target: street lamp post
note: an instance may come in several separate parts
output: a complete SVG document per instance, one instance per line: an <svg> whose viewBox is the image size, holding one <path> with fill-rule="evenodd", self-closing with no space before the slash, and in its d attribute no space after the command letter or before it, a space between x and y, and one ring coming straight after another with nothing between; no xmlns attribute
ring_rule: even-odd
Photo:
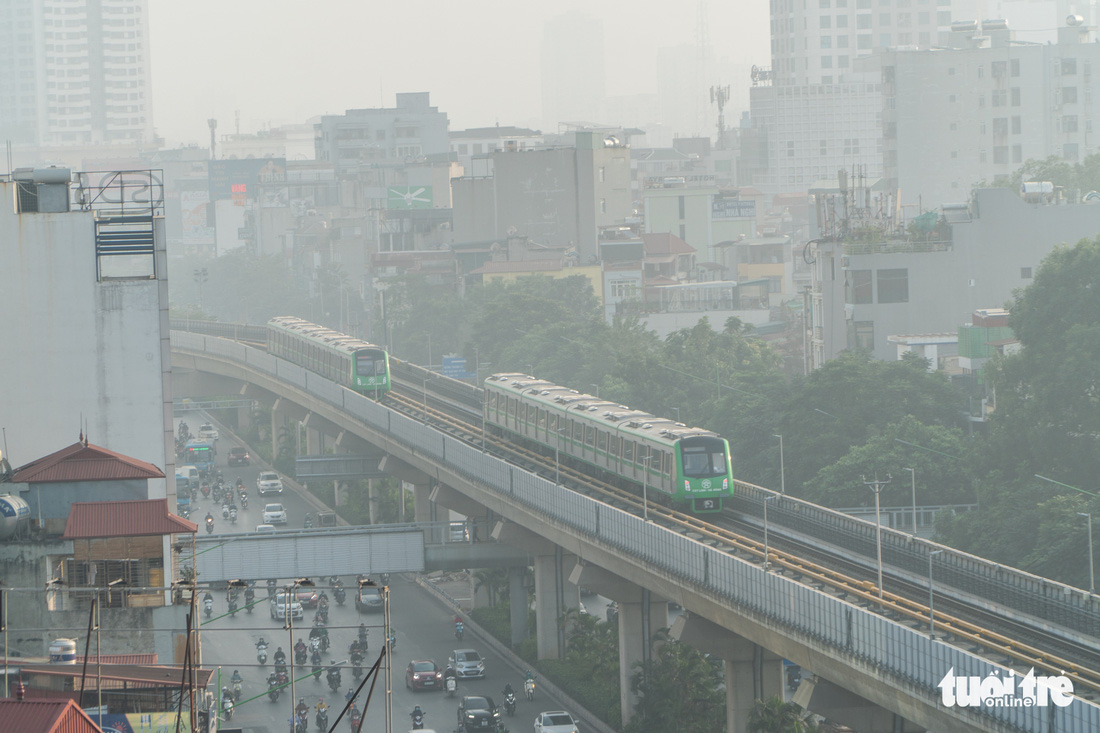
<svg viewBox="0 0 1100 733"><path fill-rule="evenodd" d="M933 589L932 570L933 556L943 553L943 550L933 550L929 552L928 561L929 595L930 631L930 639L934 639L934 600Z"/></svg>
<svg viewBox="0 0 1100 733"><path fill-rule="evenodd" d="M295 716L295 702L296 696L295 683L293 627L293 605L298 587L314 587L313 581L308 578L297 578L286 590L284 594L284 616L285 626L288 632L289 666L289 674L291 686L291 696L290 700L292 716L292 727Z"/></svg>
<svg viewBox="0 0 1100 733"><path fill-rule="evenodd" d="M1094 556L1093 545L1091 512L1078 512L1077 515L1087 518L1088 528L1088 541L1089 563L1089 577L1090 583L1089 588L1090 594L1095 594Z"/></svg>
<svg viewBox="0 0 1100 733"><path fill-rule="evenodd" d="M774 495L764 497L763 508L764 538L764 551L763 568L765 572L769 572L770 563L769 562L769 544L768 523L767 512L769 503L778 497Z"/></svg>
<svg viewBox="0 0 1100 733"><path fill-rule="evenodd" d="M781 494L785 494L785 469L784 462L783 439L783 435L773 434L773 437L779 438L780 458L781 480Z"/></svg>
<svg viewBox="0 0 1100 733"><path fill-rule="evenodd" d="M888 484L892 480L892 476L888 474L885 480L878 480L877 475L873 481L867 481L865 477L861 477L862 482L874 492L875 497L876 519L876 539L878 574L878 594L881 600L883 596L883 574L881 520L880 507L880 493L884 486Z"/></svg>
<svg viewBox="0 0 1100 733"><path fill-rule="evenodd" d="M659 456L649 455L641 461L643 469L643 517L644 521L648 522L648 477L650 461L658 457Z"/></svg>
<svg viewBox="0 0 1100 733"><path fill-rule="evenodd" d="M915 538L917 532L917 510L915 484L915 468L907 468L902 469L911 472L912 484L912 533Z"/></svg>

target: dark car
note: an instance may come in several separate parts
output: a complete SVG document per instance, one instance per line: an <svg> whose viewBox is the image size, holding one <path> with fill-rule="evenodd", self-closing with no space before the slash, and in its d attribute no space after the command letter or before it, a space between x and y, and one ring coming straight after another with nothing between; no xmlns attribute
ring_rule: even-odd
<svg viewBox="0 0 1100 733"><path fill-rule="evenodd" d="M464 696L458 708L458 726L467 733L471 731L486 730L494 731L501 716L500 712L490 697L480 696Z"/></svg>
<svg viewBox="0 0 1100 733"><path fill-rule="evenodd" d="M230 449L227 455L227 464L231 466L250 465L250 455L247 449L243 447L235 447Z"/></svg>
<svg viewBox="0 0 1100 733"><path fill-rule="evenodd" d="M405 677L406 687L413 690L436 689L442 689L442 673L438 665L432 660L412 660L407 667Z"/></svg>

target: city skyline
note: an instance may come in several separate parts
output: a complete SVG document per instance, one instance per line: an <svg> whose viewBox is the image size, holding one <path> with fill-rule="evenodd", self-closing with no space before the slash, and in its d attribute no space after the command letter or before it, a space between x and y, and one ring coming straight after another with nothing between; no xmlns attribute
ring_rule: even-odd
<svg viewBox="0 0 1100 733"><path fill-rule="evenodd" d="M607 71L604 87L609 98L658 93L657 52L664 47L698 46L700 4L655 0L631 3L613 0L595 6L572 0L543 15L517 16L514 5L500 0L479 0L433 7L429 25L421 8L413 11L390 6L383 12L350 0L328 0L323 6L339 23L311 23L316 6L290 1L241 0L230 5L197 0L185 4L151 3L149 14L155 128L169 144L208 143L208 118L218 119L219 135L235 132L238 109L242 133L303 122L316 115L341 113L350 108L393 107L396 93L428 91L454 129L515 124L542 128L541 54L545 20L573 13L602 23ZM747 89L751 79L731 79L730 67L768 66L768 5L761 1L748 10L714 2L703 3L708 19L706 38L717 61L700 85L725 84ZM705 130L679 131L713 135L717 109L707 115ZM423 43L410 43L404 29L416 27ZM375 36L362 37L362 29L381 29ZM629 120L588 120L621 125ZM335 82L318 82L327 73Z"/></svg>

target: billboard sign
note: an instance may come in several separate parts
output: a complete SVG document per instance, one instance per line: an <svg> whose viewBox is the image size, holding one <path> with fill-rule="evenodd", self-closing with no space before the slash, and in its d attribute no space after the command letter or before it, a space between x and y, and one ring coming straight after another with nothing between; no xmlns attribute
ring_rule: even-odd
<svg viewBox="0 0 1100 733"><path fill-rule="evenodd" d="M433 208L432 186L389 186L387 190L387 209L428 209Z"/></svg>
<svg viewBox="0 0 1100 733"><path fill-rule="evenodd" d="M444 356L442 359L442 372L444 376L456 379L476 379L477 375L467 371L467 361L464 357L450 356Z"/></svg>
<svg viewBox="0 0 1100 733"><path fill-rule="evenodd" d="M756 214L756 201L751 199L746 200L727 198L714 198L712 205L712 219L738 219L755 218Z"/></svg>

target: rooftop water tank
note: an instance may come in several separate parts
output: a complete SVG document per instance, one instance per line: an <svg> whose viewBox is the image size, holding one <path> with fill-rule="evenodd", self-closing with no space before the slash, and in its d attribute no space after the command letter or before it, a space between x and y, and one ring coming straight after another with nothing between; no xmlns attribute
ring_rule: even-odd
<svg viewBox="0 0 1100 733"><path fill-rule="evenodd" d="M61 638L51 642L49 649L49 662L52 664L76 664L76 642L72 639Z"/></svg>
<svg viewBox="0 0 1100 733"><path fill-rule="evenodd" d="M20 497L12 494L0 495L0 540L6 540L16 535L20 528L26 526L30 519L29 505Z"/></svg>

